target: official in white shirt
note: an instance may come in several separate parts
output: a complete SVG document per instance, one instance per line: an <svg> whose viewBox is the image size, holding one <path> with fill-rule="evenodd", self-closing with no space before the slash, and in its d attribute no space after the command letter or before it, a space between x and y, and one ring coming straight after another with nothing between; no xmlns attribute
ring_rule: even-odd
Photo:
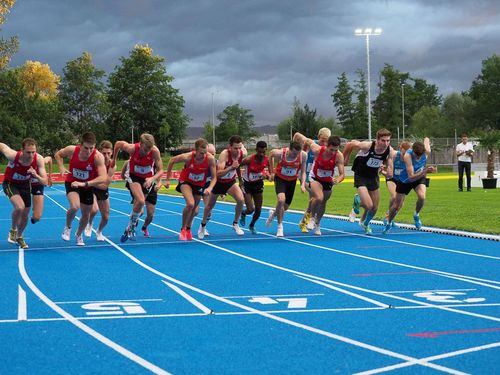
<svg viewBox="0 0 500 375"><path fill-rule="evenodd" d="M472 144L468 142L468 138L467 134L462 134L462 142L456 146L456 152L458 159L458 171L459 175L458 182L458 191L461 192L463 191L463 174L465 169L467 184L467 191L470 192L471 190L471 168L472 156L474 152Z"/></svg>

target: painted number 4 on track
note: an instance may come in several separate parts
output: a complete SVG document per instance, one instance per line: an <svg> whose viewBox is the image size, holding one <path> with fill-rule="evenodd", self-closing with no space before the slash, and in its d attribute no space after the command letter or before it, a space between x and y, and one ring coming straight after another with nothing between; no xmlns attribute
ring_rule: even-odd
<svg viewBox="0 0 500 375"><path fill-rule="evenodd" d="M463 292L443 291L436 291L432 292L423 292L415 293L414 296L425 299L430 302L443 303L477 303L482 302L486 300L485 298L471 298L459 299L459 296L463 296L467 294Z"/></svg>

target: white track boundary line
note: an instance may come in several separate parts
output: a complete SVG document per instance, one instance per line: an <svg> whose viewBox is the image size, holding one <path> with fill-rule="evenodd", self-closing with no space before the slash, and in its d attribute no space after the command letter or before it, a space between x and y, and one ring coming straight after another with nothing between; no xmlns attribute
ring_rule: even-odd
<svg viewBox="0 0 500 375"><path fill-rule="evenodd" d="M213 313L213 311L204 305L175 285L170 283L165 280L161 281L192 304L202 311L203 313L208 315Z"/></svg>
<svg viewBox="0 0 500 375"><path fill-rule="evenodd" d="M18 316L17 320L20 321L26 321L27 319L27 302L26 293L23 288L19 284L18 286Z"/></svg>

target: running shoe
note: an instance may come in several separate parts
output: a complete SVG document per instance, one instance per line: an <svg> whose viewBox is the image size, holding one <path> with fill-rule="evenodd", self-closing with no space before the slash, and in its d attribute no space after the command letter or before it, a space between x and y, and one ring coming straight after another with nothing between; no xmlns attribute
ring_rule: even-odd
<svg viewBox="0 0 500 375"><path fill-rule="evenodd" d="M191 241L192 241L193 237L192 234L191 229L186 229L186 240Z"/></svg>
<svg viewBox="0 0 500 375"><path fill-rule="evenodd" d="M17 244L17 230L15 229L11 229L9 232L8 238L8 242L10 243Z"/></svg>
<svg viewBox="0 0 500 375"><path fill-rule="evenodd" d="M393 220L391 223L391 227L394 228L398 228L398 227L397 223Z"/></svg>
<svg viewBox="0 0 500 375"><path fill-rule="evenodd" d="M301 230L302 233L308 233L307 225L305 221L301 221L299 224L299 226Z"/></svg>
<svg viewBox="0 0 500 375"><path fill-rule="evenodd" d="M205 236L210 236L210 234L206 228L205 226L204 233Z"/></svg>
<svg viewBox="0 0 500 375"><path fill-rule="evenodd" d="M123 243L127 241L129 239L128 234L128 229L126 229L123 234L122 234L120 238L120 242Z"/></svg>
<svg viewBox="0 0 500 375"><path fill-rule="evenodd" d="M259 234L258 233L254 226L249 226L249 229L251 233L255 235L255 234Z"/></svg>
<svg viewBox="0 0 500 375"><path fill-rule="evenodd" d="M240 216L239 223L242 227L245 227L246 221L246 214L242 212Z"/></svg>
<svg viewBox="0 0 500 375"><path fill-rule="evenodd" d="M357 215L352 208L351 211L349 214L348 218L349 222L350 222L354 223L357 216Z"/></svg>
<svg viewBox="0 0 500 375"><path fill-rule="evenodd" d="M200 240L204 239L205 234L205 230L203 226L202 227L201 223L198 229L197 235Z"/></svg>
<svg viewBox="0 0 500 375"><path fill-rule="evenodd" d="M284 237L283 224L278 224L277 229L276 237Z"/></svg>
<svg viewBox="0 0 500 375"><path fill-rule="evenodd" d="M182 228L179 235L179 240L184 241L186 241L187 240L186 229Z"/></svg>
<svg viewBox="0 0 500 375"><path fill-rule="evenodd" d="M309 222L306 226L307 229L310 230L314 230L316 226L316 223L314 218L311 218Z"/></svg>
<svg viewBox="0 0 500 375"><path fill-rule="evenodd" d="M128 234L128 239L132 241L136 241L136 236L135 227L133 227L129 229Z"/></svg>
<svg viewBox="0 0 500 375"><path fill-rule="evenodd" d="M392 224L391 222L387 222L386 224L385 222L385 226L382 233L383 234L385 235L386 234L392 229Z"/></svg>
<svg viewBox="0 0 500 375"><path fill-rule="evenodd" d="M365 225L361 220L359 223L361 227L364 230L365 234L369 235L372 234L372 230L370 225Z"/></svg>
<svg viewBox="0 0 500 375"><path fill-rule="evenodd" d="M308 224L311 218L311 213L308 211L307 210L304 216L304 220L303 220L307 226L307 224Z"/></svg>
<svg viewBox="0 0 500 375"><path fill-rule="evenodd" d="M360 206L361 200L359 194L355 194L352 208L354 212L354 213L359 214L360 210Z"/></svg>
<svg viewBox="0 0 500 375"><path fill-rule="evenodd" d="M17 240L17 244L18 244L20 249L27 249L29 247L22 237L18 237Z"/></svg>
<svg viewBox="0 0 500 375"><path fill-rule="evenodd" d="M419 214L414 214L413 217L415 222L415 226L418 230L419 229L422 227L422 223L420 219Z"/></svg>
<svg viewBox="0 0 500 375"><path fill-rule="evenodd" d="M149 238L150 236L149 232L147 228L148 227L142 226L141 230L144 236L145 237Z"/></svg>
<svg viewBox="0 0 500 375"><path fill-rule="evenodd" d="M386 226L388 222L389 215L386 215L383 220L383 225Z"/></svg>
<svg viewBox="0 0 500 375"><path fill-rule="evenodd" d="M244 231L240 228L238 224L233 224L233 228L236 233L238 236L242 236L244 235Z"/></svg>
<svg viewBox="0 0 500 375"><path fill-rule="evenodd" d="M71 229L67 227L65 227L61 236L62 239L66 241L70 241Z"/></svg>
<svg viewBox="0 0 500 375"><path fill-rule="evenodd" d="M270 209L269 212L268 217L265 224L267 226L265 227L269 227L273 224L272 223L274 216L275 211L274 209Z"/></svg>
<svg viewBox="0 0 500 375"><path fill-rule="evenodd" d="M322 234L320 228L319 224L318 226L317 224L315 230L314 234L318 236L321 236Z"/></svg>
<svg viewBox="0 0 500 375"><path fill-rule="evenodd" d="M92 234L92 224L90 223L88 224L87 224L84 230L84 233L85 237L89 237L90 238Z"/></svg>
<svg viewBox="0 0 500 375"><path fill-rule="evenodd" d="M101 241L99 242L105 241L105 238L103 234L101 233L103 232L97 231L96 232L96 237L97 241Z"/></svg>
<svg viewBox="0 0 500 375"><path fill-rule="evenodd" d="M76 245L79 246L85 246L85 243L84 243L82 235L76 235Z"/></svg>

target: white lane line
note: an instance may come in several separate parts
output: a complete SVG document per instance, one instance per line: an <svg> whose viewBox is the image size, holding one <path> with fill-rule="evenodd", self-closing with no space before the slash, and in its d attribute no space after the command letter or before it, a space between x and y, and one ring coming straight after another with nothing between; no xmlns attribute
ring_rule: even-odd
<svg viewBox="0 0 500 375"><path fill-rule="evenodd" d="M321 281L305 277L299 275L295 275L298 277L303 279L317 284L333 290L337 291L364 301L375 305L384 308L388 308L391 306L380 302L360 295L332 285L327 283L321 282Z"/></svg>
<svg viewBox="0 0 500 375"><path fill-rule="evenodd" d="M17 320L20 321L26 321L27 319L27 302L26 293L23 288L19 284L18 286L18 316Z"/></svg>
<svg viewBox="0 0 500 375"><path fill-rule="evenodd" d="M426 290L428 289L422 290L416 290L396 291L383 291L383 293L402 294L413 293L432 292L440 292L459 291L474 291L478 289L473 288L469 288L467 289L442 289Z"/></svg>
<svg viewBox="0 0 500 375"><path fill-rule="evenodd" d="M132 319L151 319L166 318L189 317L200 317L208 315L204 313L170 313L168 314L132 315L112 316L91 317L85 316L75 318L82 321L89 320L99 320ZM349 312L379 311L387 309L380 307L361 307L357 308L353 307L347 307L345 308L336 308L308 309L292 310L288 309L284 310L266 310L266 312L273 314L299 314ZM443 307L461 307L465 308L480 307L496 307L500 306L500 303L492 303L488 304L470 304L466 306L460 305L446 305ZM217 312L218 316L256 315L255 313L246 311L232 311L228 312ZM66 321L66 318L31 318L26 320L26 322L39 322L62 321ZM434 306L420 306L410 305L408 306L399 306L393 308L399 310L432 309ZM0 321L0 323L19 323L18 319L5 319Z"/></svg>
<svg viewBox="0 0 500 375"><path fill-rule="evenodd" d="M156 374L166 375L170 373L134 353L86 325L60 307L46 296L32 281L26 271L24 260L24 250L19 248L19 271L26 285L48 306L58 314L83 331L89 335L120 354L141 366ZM64 210L66 209L49 196L46 196Z"/></svg>
<svg viewBox="0 0 500 375"><path fill-rule="evenodd" d="M494 343L488 344L455 351L438 355L423 358L420 360L429 361L434 361L442 359L449 358L461 355L484 350L500 347L500 342L496 342ZM390 366L383 367L362 372L355 374L358 375L368 375L380 373L402 368L412 366L419 363L410 361Z"/></svg>
<svg viewBox="0 0 500 375"><path fill-rule="evenodd" d="M303 293L305 294L275 294L277 295L271 294L259 294L255 295L237 296L221 296L222 298L233 299L249 298L260 297L297 297L318 296L324 296L324 294L322 293L313 293L307 294Z"/></svg>
<svg viewBox="0 0 500 375"><path fill-rule="evenodd" d="M56 301L53 303L60 304L79 304L98 303L119 302L140 302L159 301L163 301L163 299L120 299L118 300L108 300L88 301Z"/></svg>
<svg viewBox="0 0 500 375"><path fill-rule="evenodd" d="M189 302L199 309L205 314L211 314L214 312L213 311L204 305L175 285L174 285L164 280L161 281L184 298Z"/></svg>

